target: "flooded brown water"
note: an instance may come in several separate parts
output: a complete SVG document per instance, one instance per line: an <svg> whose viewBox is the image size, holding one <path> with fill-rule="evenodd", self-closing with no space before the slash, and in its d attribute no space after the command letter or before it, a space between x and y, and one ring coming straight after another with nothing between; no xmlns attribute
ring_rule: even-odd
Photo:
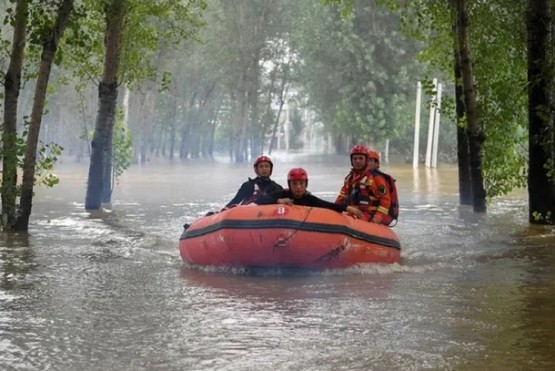
<svg viewBox="0 0 555 371"><path fill-rule="evenodd" d="M526 193L517 193L493 201L486 215L474 215L470 209L458 205L456 168L415 171L403 165L384 169L396 177L401 199L401 219L394 229L402 242L402 263L391 265L369 265L344 270L317 272L274 270L232 270L191 267L181 261L177 247L182 224L223 206L234 194L240 183L253 174L249 165L175 163L171 165L149 165L130 169L121 179L114 192L112 210L90 214L84 210L87 165L65 164L56 168L62 183L54 189L37 189L29 234L0 233L0 370L10 370L292 370L555 370L555 229L527 225ZM322 198L333 200L348 170L345 159L331 156L276 156L274 178L283 184L288 168L304 165L310 175L309 189Z"/></svg>

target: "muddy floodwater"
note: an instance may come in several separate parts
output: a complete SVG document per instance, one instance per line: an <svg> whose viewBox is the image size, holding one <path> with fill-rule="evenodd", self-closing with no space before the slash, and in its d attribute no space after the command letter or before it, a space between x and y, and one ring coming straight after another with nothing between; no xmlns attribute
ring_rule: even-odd
<svg viewBox="0 0 555 371"><path fill-rule="evenodd" d="M177 162L133 167L125 173L115 188L111 210L90 213L83 210L88 164L62 163L55 169L62 182L53 189L37 189L29 234L0 233L0 370L491 370L555 370L555 229L527 225L527 194L521 191L492 201L486 215L476 215L467 207L458 206L457 169L446 165L434 170L404 166L383 167L396 178L401 200L401 217L394 229L402 243L402 262L391 265L367 265L349 269L317 272L310 271L215 269L188 266L179 257L178 240L184 224L224 205L252 172L251 165ZM349 168L344 157L316 155L276 155L273 178L283 185L289 168L303 166L309 173L309 191L324 199L333 201Z"/></svg>

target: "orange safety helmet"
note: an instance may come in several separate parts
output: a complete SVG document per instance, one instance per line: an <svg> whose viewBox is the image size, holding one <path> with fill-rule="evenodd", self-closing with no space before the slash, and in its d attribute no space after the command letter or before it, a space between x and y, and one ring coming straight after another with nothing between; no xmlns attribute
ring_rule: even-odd
<svg viewBox="0 0 555 371"><path fill-rule="evenodd" d="M368 153L368 159L374 159L379 165L380 161L380 157L379 153L371 150L369 150Z"/></svg>
<svg viewBox="0 0 555 371"><path fill-rule="evenodd" d="M272 174L273 168L273 164L271 160L268 156L262 155L260 156L258 156L254 162L253 166L256 174L259 175L258 172L257 165L262 162L267 162L269 163L271 168L270 175Z"/></svg>
<svg viewBox="0 0 555 371"><path fill-rule="evenodd" d="M352 166L352 160L354 155L359 154L363 155L366 157L366 161L368 162L369 154L369 152L367 148L363 145L356 145L351 149L350 153L351 163Z"/></svg>
<svg viewBox="0 0 555 371"><path fill-rule="evenodd" d="M297 180L306 180L306 184L308 184L308 175L305 169L301 168L292 168L288 173L287 177L288 185L290 184L290 181Z"/></svg>

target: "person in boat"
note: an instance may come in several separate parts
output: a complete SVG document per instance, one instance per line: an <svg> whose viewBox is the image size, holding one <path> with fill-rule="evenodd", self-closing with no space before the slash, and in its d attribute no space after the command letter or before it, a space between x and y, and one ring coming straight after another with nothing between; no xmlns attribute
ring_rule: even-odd
<svg viewBox="0 0 555 371"><path fill-rule="evenodd" d="M274 181L270 179L273 169L273 164L271 160L268 156L263 155L258 157L257 157L253 164L254 170L257 176L253 179L250 178L242 184L236 194L225 206L223 210L238 205L246 205L251 203L262 195L283 190L283 187Z"/></svg>
<svg viewBox="0 0 555 371"><path fill-rule="evenodd" d="M339 212L347 212L358 217L362 217L362 212L355 207L342 204L337 204L323 200L313 195L307 191L308 175L306 171L302 168L294 168L289 171L287 177L288 189L274 192L260 197L254 201L257 205L278 204L309 206L330 209Z"/></svg>
<svg viewBox="0 0 555 371"><path fill-rule="evenodd" d="M390 197L390 205L388 215L383 221L383 225L384 224L391 226L393 222L398 220L399 212L399 201L397 189L395 184L396 180L390 175L381 171L380 168L380 157L379 153L368 149L368 156L369 168L375 176L373 177L378 177L382 178L385 182L384 183L387 193Z"/></svg>
<svg viewBox="0 0 555 371"><path fill-rule="evenodd" d="M390 225L393 219L389 214L389 209L391 205L391 199L386 179L377 171L375 156L371 156L369 151L364 145L356 145L351 149L350 156L352 169L345 178L344 183L334 203L339 204L354 206L363 212L362 219L370 222L387 225ZM375 151L374 154L378 155Z"/></svg>

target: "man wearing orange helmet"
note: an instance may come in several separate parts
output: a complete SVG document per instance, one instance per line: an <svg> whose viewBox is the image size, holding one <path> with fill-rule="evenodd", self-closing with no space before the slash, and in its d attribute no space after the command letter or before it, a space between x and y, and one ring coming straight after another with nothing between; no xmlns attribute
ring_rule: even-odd
<svg viewBox="0 0 555 371"><path fill-rule="evenodd" d="M343 212L345 211L358 217L362 217L362 212L355 207L341 204L341 205L326 201L311 194L307 191L308 175L306 171L302 168L294 168L289 171L288 176L288 185L289 189L275 192L265 195L257 199L255 203L259 205L274 204L282 204L308 206L330 209L339 212Z"/></svg>
<svg viewBox="0 0 555 371"><path fill-rule="evenodd" d="M351 150L350 155L352 168L350 172L346 177L335 203L354 206L360 209L363 213L362 219L375 223L389 225L392 221L389 211L391 200L386 180L377 171L376 164L379 163L379 156L376 152L370 151L363 145L356 145ZM376 157L378 157L378 161L376 162Z"/></svg>
<svg viewBox="0 0 555 371"><path fill-rule="evenodd" d="M376 179L376 177L383 178L385 181L384 185L390 197L390 205L388 214L388 218L384 219L386 221L382 223L390 226L393 221L398 219L399 213L399 201L397 189L395 184L396 180L388 174L381 171L380 168L380 157L379 153L371 150L369 150L368 161L369 165L368 166Z"/></svg>
<svg viewBox="0 0 555 371"><path fill-rule="evenodd" d="M380 160L380 158L379 153L372 150L368 150L368 166L370 170L379 170L380 164L379 166Z"/></svg>
<svg viewBox="0 0 555 371"><path fill-rule="evenodd" d="M245 205L250 204L259 197L265 194L283 190L282 186L270 179L273 168L273 164L271 160L268 156L264 155L257 157L253 164L254 170L257 176L253 179L250 178L245 182L241 186L232 200L227 203L224 209L238 204Z"/></svg>

